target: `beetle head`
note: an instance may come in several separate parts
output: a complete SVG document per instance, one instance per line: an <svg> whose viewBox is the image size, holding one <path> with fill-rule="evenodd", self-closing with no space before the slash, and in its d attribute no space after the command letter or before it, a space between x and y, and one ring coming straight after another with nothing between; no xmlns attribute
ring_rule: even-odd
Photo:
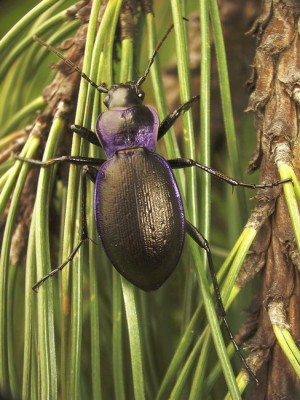
<svg viewBox="0 0 300 400"><path fill-rule="evenodd" d="M112 110L115 109L125 109L129 108L133 106L142 104L144 97L144 92L133 82L127 82L129 83L113 85L109 90L104 100L104 103L108 109Z"/></svg>
<svg viewBox="0 0 300 400"><path fill-rule="evenodd" d="M145 80L149 73L158 51L169 34L174 27L172 24L154 50L153 54L149 60L147 67L143 75L135 82L128 82L124 84L113 85L108 91L106 96L104 100L104 103L109 110L118 109L125 109L133 106L142 104L144 97L144 92L139 88ZM101 88L102 92L104 91L102 86Z"/></svg>

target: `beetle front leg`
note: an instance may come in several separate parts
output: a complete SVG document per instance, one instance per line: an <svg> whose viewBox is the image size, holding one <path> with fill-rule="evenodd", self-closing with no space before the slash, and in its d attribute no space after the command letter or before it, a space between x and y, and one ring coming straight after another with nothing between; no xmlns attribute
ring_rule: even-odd
<svg viewBox="0 0 300 400"><path fill-rule="evenodd" d="M173 125L179 116L184 112L185 112L190 109L195 100L199 100L200 96L201 95L193 96L190 100L183 104L166 117L161 123L158 130L158 135L157 140L161 139L166 133Z"/></svg>
<svg viewBox="0 0 300 400"><path fill-rule="evenodd" d="M81 206L81 232L79 241L73 250L69 255L66 260L55 269L50 272L43 277L32 286L33 291L37 291L38 287L42 284L49 278L53 276L64 268L67 264L71 262L85 241L89 240L88 233L87 224L86 201L86 190L87 184L86 179L88 175L92 182L95 182L96 176L98 171L94 168L87 165L82 168L82 183Z"/></svg>
<svg viewBox="0 0 300 400"><path fill-rule="evenodd" d="M277 181L271 183L259 184L244 183L237 180L233 178L229 177L218 171L214 169L201 164L191 159L181 158L176 159L168 160L168 162L172 169L178 169L192 167L196 167L212 175L225 182L226 182L232 186L239 186L254 189L262 189L275 187L288 182L292 182L291 178L286 179Z"/></svg>
<svg viewBox="0 0 300 400"><path fill-rule="evenodd" d="M216 299L218 314L222 320L224 324L229 337L246 370L255 382L258 383L258 381L255 375L250 368L241 352L239 347L235 340L232 332L227 320L226 315L225 309L223 304L220 292L219 284L218 284L214 266L210 249L207 241L199 231L188 221L186 221L186 231L193 240L202 248L206 251L211 279L212 281Z"/></svg>
<svg viewBox="0 0 300 400"><path fill-rule="evenodd" d="M70 127L72 131L78 134L83 138L90 142L90 143L95 145L99 147L102 147L100 142L96 133L84 127L79 125L74 124Z"/></svg>

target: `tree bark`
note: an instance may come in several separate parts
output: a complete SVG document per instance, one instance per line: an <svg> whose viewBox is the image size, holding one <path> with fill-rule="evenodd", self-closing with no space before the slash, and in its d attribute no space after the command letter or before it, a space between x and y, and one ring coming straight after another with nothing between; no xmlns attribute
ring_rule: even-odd
<svg viewBox="0 0 300 400"><path fill-rule="evenodd" d="M247 258L238 280L239 286L243 287L260 270L262 279L260 292L253 302L251 315L240 330L239 340L244 341L251 338L251 364L256 372L260 383L258 387L252 387L247 399L293 399L300 398L300 382L278 343L273 332L272 322L288 329L297 344L300 340L300 313L299 252L296 245L291 222L281 188L258 193L256 210L252 216L253 220L267 217L257 237ZM299 132L299 99L298 95L300 79L300 48L299 31L300 1L263 0L262 10L251 31L258 38L252 77L248 83L252 90L248 110L254 111L257 134L257 143L256 150L249 164L249 173L260 167L261 181L273 181L279 179L275 160L278 155L277 150L280 145L288 150L281 155L293 166L296 175L300 177Z"/></svg>

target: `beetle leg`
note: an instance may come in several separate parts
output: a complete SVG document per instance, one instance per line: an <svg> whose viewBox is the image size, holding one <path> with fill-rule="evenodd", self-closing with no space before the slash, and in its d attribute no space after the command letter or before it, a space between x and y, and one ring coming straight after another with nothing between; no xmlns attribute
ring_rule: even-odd
<svg viewBox="0 0 300 400"><path fill-rule="evenodd" d="M198 230L188 221L186 221L186 231L197 244L206 251L207 256L208 260L208 264L212 281L216 299L217 305L218 315L222 320L224 324L229 337L244 366L251 377L258 383L258 381L255 375L250 368L241 352L239 347L235 340L232 332L226 318L226 314L224 306L221 297L219 285L217 281L216 275L211 253L208 242Z"/></svg>
<svg viewBox="0 0 300 400"><path fill-rule="evenodd" d="M215 272L212 259L211 253L208 242L198 230L188 221L186 221L186 230L187 232L199 246L205 250L207 254L208 259L208 263L212 280L213 285L217 301L218 313L220 317L220 318L224 318L226 314L225 311L222 301L220 293L219 286L217 281Z"/></svg>
<svg viewBox="0 0 300 400"><path fill-rule="evenodd" d="M167 131L171 128L179 116L184 112L185 112L190 109L194 101L199 100L200 96L201 95L193 96L190 100L183 104L166 117L161 123L158 130L158 140L165 135Z"/></svg>
<svg viewBox="0 0 300 400"><path fill-rule="evenodd" d="M86 177L88 176L94 183L96 176L97 171L95 168L85 165L82 170L82 183L81 206L81 229L80 240L64 262L55 269L50 272L43 277L32 286L33 291L37 291L38 287L48 279L63 269L67 264L71 262L79 250L83 243L89 239L88 234L87 224L86 201Z"/></svg>
<svg viewBox="0 0 300 400"><path fill-rule="evenodd" d="M229 177L218 171L214 169L201 164L191 159L181 158L176 159L167 160L172 169L176 169L192 167L194 166L216 177L221 180L226 182L232 186L239 186L254 189L262 189L275 187L287 182L292 182L292 179L290 178L269 183L262 184L258 184L244 183L237 180L233 178Z"/></svg>
<svg viewBox="0 0 300 400"><path fill-rule="evenodd" d="M80 135L80 136L88 141L93 144L99 147L102 147L97 135L97 134L90 130L84 127L79 125L74 124L70 126L70 127L72 131Z"/></svg>
<svg viewBox="0 0 300 400"><path fill-rule="evenodd" d="M49 167L55 164L64 163L68 163L78 165L95 165L100 166L107 160L101 159L76 156L64 156L56 158L55 158L45 161L36 160L18 156L14 156L15 159L29 163L33 165L45 168Z"/></svg>
<svg viewBox="0 0 300 400"><path fill-rule="evenodd" d="M97 169L91 166L86 165L86 166L82 168L86 171L86 174L93 183L95 183L98 171Z"/></svg>

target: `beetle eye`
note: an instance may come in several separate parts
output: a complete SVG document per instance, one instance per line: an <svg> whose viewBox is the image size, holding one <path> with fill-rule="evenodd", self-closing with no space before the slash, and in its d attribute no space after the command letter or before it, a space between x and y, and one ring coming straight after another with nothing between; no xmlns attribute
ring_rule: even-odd
<svg viewBox="0 0 300 400"><path fill-rule="evenodd" d="M137 94L138 98L142 100L144 99L144 95L145 95L143 91L139 90L138 89Z"/></svg>

